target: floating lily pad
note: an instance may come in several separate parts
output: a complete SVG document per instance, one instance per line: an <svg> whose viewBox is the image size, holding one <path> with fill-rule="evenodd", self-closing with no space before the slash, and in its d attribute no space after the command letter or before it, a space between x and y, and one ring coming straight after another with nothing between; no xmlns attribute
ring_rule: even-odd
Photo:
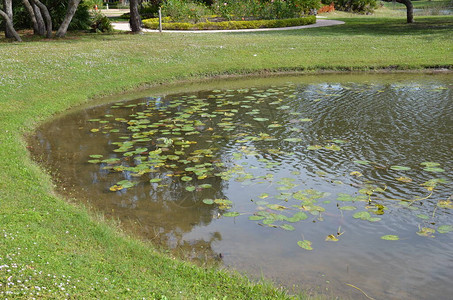
<svg viewBox="0 0 453 300"><path fill-rule="evenodd" d="M212 199L203 199L202 202L208 205L210 205L214 204L214 200Z"/></svg>
<svg viewBox="0 0 453 300"><path fill-rule="evenodd" d="M196 189L196 187L194 186L188 186L184 188L186 189L185 190L189 191L190 192L197 190Z"/></svg>
<svg viewBox="0 0 453 300"><path fill-rule="evenodd" d="M435 229L427 227L422 227L424 228L419 228L421 229L417 232L416 233L421 236L430 237L434 237Z"/></svg>
<svg viewBox="0 0 453 300"><path fill-rule="evenodd" d="M294 231L295 229L292 225L286 224L284 224L280 226L282 229L289 231Z"/></svg>
<svg viewBox="0 0 453 300"><path fill-rule="evenodd" d="M312 242L308 240L302 240L304 241L299 241L297 242L298 246L306 250L313 250L312 246Z"/></svg>
<svg viewBox="0 0 453 300"><path fill-rule="evenodd" d="M354 206L343 206L338 209L343 210L350 211L355 210L358 208Z"/></svg>
<svg viewBox="0 0 453 300"><path fill-rule="evenodd" d="M416 216L421 219L425 220L429 220L430 218L430 217L424 214L417 214Z"/></svg>
<svg viewBox="0 0 453 300"><path fill-rule="evenodd" d="M399 177L395 179L401 182L409 183L412 182L412 179L408 177Z"/></svg>
<svg viewBox="0 0 453 300"><path fill-rule="evenodd" d="M419 163L423 166L427 168L436 167L440 166L440 163L434 162L421 162L423 163Z"/></svg>
<svg viewBox="0 0 453 300"><path fill-rule="evenodd" d="M390 169L400 171L404 171L411 170L411 168L410 167L395 165L393 166L391 166Z"/></svg>
<svg viewBox="0 0 453 300"><path fill-rule="evenodd" d="M442 233L447 233L453 231L453 225L442 225L437 228L437 232L441 233L444 234Z"/></svg>
<svg viewBox="0 0 453 300"><path fill-rule="evenodd" d="M399 240L399 236L397 235L385 235L380 237L382 238L380 239L394 241L396 240Z"/></svg>
<svg viewBox="0 0 453 300"><path fill-rule="evenodd" d="M236 217L240 215L240 213L236 212L228 212L224 214L223 215L223 216L228 217Z"/></svg>
<svg viewBox="0 0 453 300"><path fill-rule="evenodd" d="M436 173L445 172L445 170L441 168L437 167L429 167L422 169L425 171L432 172Z"/></svg>

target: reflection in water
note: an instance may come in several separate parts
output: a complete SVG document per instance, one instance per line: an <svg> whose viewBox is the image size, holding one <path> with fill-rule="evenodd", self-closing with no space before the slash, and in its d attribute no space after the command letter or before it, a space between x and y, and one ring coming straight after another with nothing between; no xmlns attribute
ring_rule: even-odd
<svg viewBox="0 0 453 300"><path fill-rule="evenodd" d="M309 79L292 78L281 84L242 84L241 88L230 87L169 95L148 96L129 102L118 102L67 115L41 128L36 134L34 155L53 171L63 189L121 221L143 237L165 246L184 257L199 261L214 260L256 276L263 275L287 286L295 285L324 293L356 298L364 295L347 284L359 287L375 298L446 298L453 290L448 283L453 275L448 266L453 266L451 204L453 129L453 102L451 81L441 75L429 78L413 75L398 81L392 76L370 77L373 83L336 78L310 84ZM314 251L299 248L297 241L311 240ZM398 236L399 241L384 241L381 236ZM329 236L339 238L337 242L324 240Z"/></svg>

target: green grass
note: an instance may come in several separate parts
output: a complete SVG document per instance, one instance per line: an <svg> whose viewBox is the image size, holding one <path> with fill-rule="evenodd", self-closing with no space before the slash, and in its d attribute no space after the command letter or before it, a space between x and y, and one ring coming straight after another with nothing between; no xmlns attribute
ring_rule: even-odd
<svg viewBox="0 0 453 300"><path fill-rule="evenodd" d="M286 298L286 294L267 284L252 284L245 278L212 268L200 268L172 258L153 249L151 245L126 236L119 227L79 204L56 195L50 178L30 159L24 137L38 125L67 109L90 101L93 97L132 89L145 84L153 85L185 79L194 79L224 74L248 74L264 72L293 71L316 72L322 70L422 69L440 67L453 68L453 21L451 17L419 17L414 24L405 24L405 18L342 17L348 24L340 26L281 32L216 34L78 35L55 41L42 40L25 43L9 43L0 38L0 209L0 297L4 297L6 292L14 293L7 298L32 298L30 294L59 299L69 294L74 298L139 298L242 299Z"/></svg>

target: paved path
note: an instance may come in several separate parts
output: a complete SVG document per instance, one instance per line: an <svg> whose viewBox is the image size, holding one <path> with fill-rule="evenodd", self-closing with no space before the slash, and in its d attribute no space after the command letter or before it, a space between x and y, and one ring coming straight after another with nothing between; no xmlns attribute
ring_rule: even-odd
<svg viewBox="0 0 453 300"><path fill-rule="evenodd" d="M314 24L299 26L279 28L270 28L248 29L226 30L163 30L163 32L178 33L212 33L245 32L252 32L273 31L292 30L309 28L331 26L344 24L346 22L334 20L318 19L317 18L317 22ZM124 23L112 23L113 27L117 30L126 31L130 31L130 25L126 22ZM144 29L143 28L143 32L159 32L158 30Z"/></svg>

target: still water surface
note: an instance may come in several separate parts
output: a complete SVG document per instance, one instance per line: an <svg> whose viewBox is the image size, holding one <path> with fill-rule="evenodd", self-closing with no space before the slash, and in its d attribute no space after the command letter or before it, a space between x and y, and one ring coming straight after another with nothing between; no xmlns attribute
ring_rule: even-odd
<svg viewBox="0 0 453 300"><path fill-rule="evenodd" d="M53 174L66 194L79 199L122 221L126 227L184 257L198 261L213 260L255 277L263 276L284 285L347 298L367 298L356 287L375 299L448 299L453 293L453 188L453 83L450 75L330 75L215 82L208 86L186 87L184 92L146 91L133 101L119 101L67 114L37 130L33 143L34 154Z"/></svg>

